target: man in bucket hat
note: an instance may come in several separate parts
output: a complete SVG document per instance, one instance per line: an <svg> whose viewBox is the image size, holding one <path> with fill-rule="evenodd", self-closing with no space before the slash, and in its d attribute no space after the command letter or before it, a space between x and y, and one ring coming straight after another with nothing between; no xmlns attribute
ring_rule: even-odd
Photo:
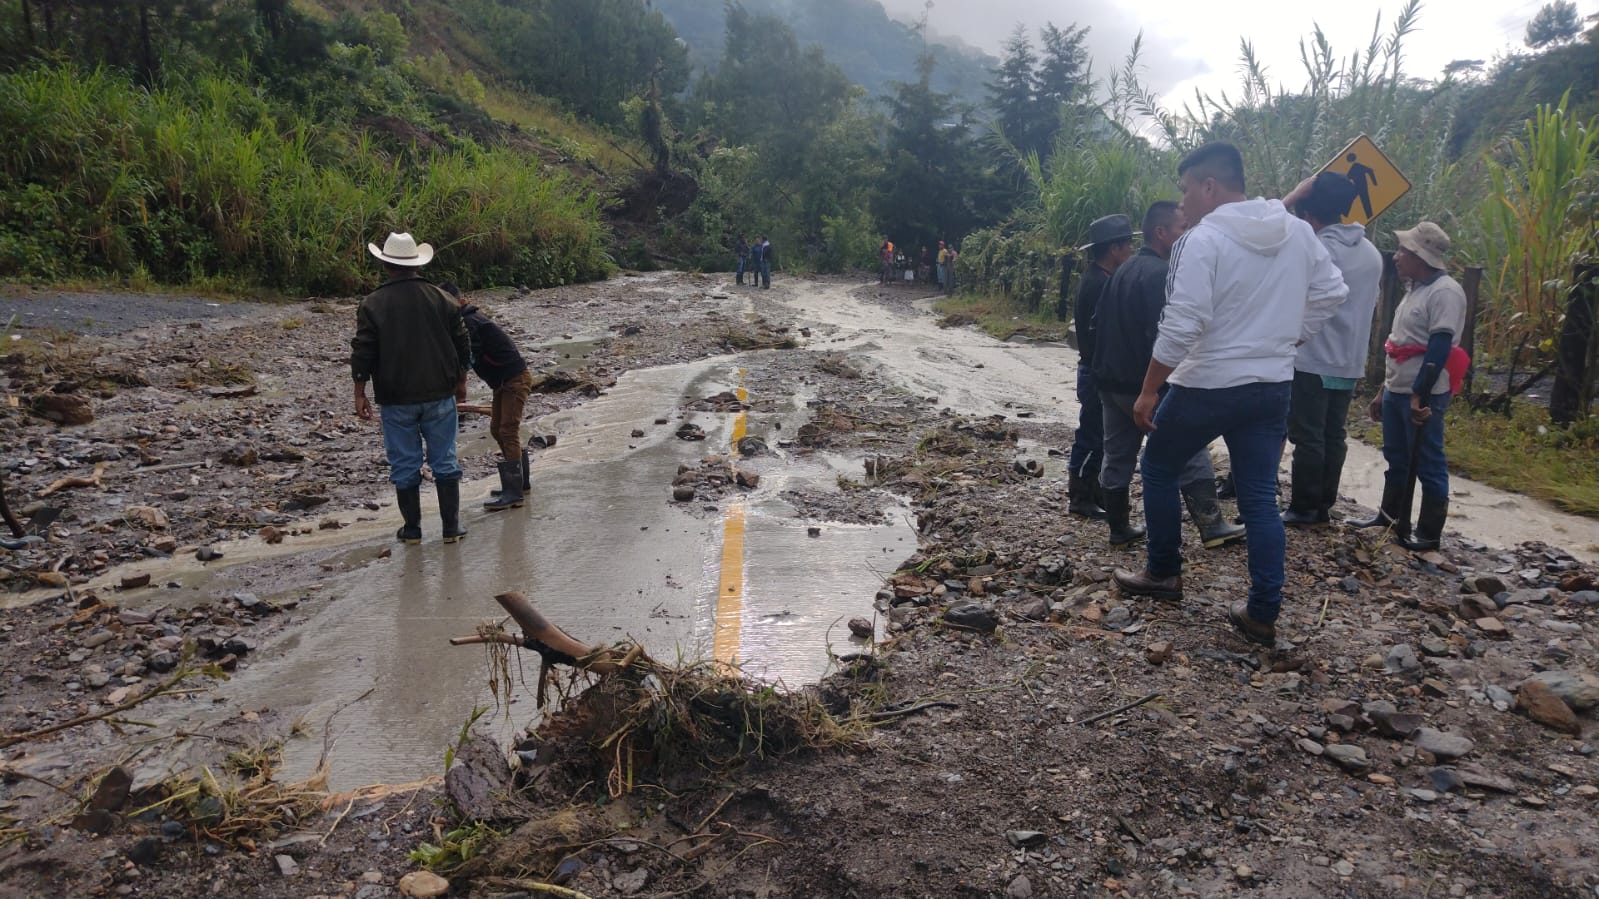
<svg viewBox="0 0 1599 899"><path fill-rule="evenodd" d="M1074 319L1079 359L1076 375L1076 393L1080 406L1079 422L1070 453L1068 477L1069 514L1103 520L1108 516L1100 500L1099 477L1103 454L1103 408L1094 374L1097 305L1112 276L1120 266L1133 256L1133 233L1129 216L1114 213L1095 220L1089 225L1089 243L1078 249L1090 253L1091 263L1082 275Z"/></svg>
<svg viewBox="0 0 1599 899"><path fill-rule="evenodd" d="M1437 550L1448 511L1448 473L1444 447L1444 415L1452 394L1459 391L1470 360L1459 345L1466 324L1467 306L1464 290L1445 270L1451 239L1438 225L1424 220L1412 229L1395 232L1399 247L1394 256L1395 270L1411 286L1396 311L1385 349L1388 357L1384 390L1370 405L1370 418L1383 424L1383 452L1387 465L1381 506L1372 518L1349 522L1359 528L1394 526L1401 544L1415 551ZM1414 534L1410 530L1411 468L1423 491Z"/></svg>
<svg viewBox="0 0 1599 899"><path fill-rule="evenodd" d="M381 248L369 242L368 251L381 261L388 280L359 304L351 357L356 415L365 420L373 419L372 405L366 394L367 381L373 382L374 399L380 407L385 450L403 521L396 538L408 544L421 543L420 470L425 452L436 485L444 543L455 543L467 534L459 523L459 486L462 473L456 457L457 400L465 397L466 373L471 366L469 336L458 307L444 292L420 276L419 270L433 259L433 247L417 243L409 233L391 233Z"/></svg>

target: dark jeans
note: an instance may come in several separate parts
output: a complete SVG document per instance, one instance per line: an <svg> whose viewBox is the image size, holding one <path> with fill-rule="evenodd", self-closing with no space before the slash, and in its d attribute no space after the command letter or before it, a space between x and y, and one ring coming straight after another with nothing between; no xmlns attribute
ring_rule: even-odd
<svg viewBox="0 0 1599 899"><path fill-rule="evenodd" d="M1124 489L1130 486L1145 435L1137 426L1134 416L1137 395L1114 393L1101 390L1100 395L1103 412L1103 458L1099 477L1101 486L1108 490ZM1195 454L1188 462L1179 478L1180 488L1197 482L1214 480L1214 470L1207 447Z"/></svg>
<svg viewBox="0 0 1599 899"><path fill-rule="evenodd" d="M1292 460L1290 510L1302 513L1328 512L1337 501L1342 469L1347 455L1346 422L1352 395L1352 390L1329 389L1323 386L1320 375L1296 371L1293 383L1288 423L1288 435L1294 446Z"/></svg>
<svg viewBox="0 0 1599 899"><path fill-rule="evenodd" d="M1143 457L1144 504L1149 553L1148 570L1155 577L1169 577L1181 573L1181 503L1178 479L1192 457L1220 436L1228 446L1239 509L1248 532L1249 615L1260 622L1275 622L1280 610L1285 562L1285 531L1276 502L1277 473L1291 392L1290 382L1248 384L1224 389L1194 389L1174 385L1159 406Z"/></svg>
<svg viewBox="0 0 1599 899"><path fill-rule="evenodd" d="M1399 394L1385 390L1382 403L1383 423L1383 452L1387 465L1386 479L1388 486L1403 495L1413 441L1417 438L1417 429L1410 419L1411 394ZM1424 497L1447 498L1449 489L1447 462L1444 451L1444 416L1452 395L1448 393L1431 395L1432 416L1421 429L1416 475ZM1408 510L1400 510L1405 517Z"/></svg>
<svg viewBox="0 0 1599 899"><path fill-rule="evenodd" d="M736 283L742 285L744 282L744 276L747 259L743 256L737 257L736 278Z"/></svg>
<svg viewBox="0 0 1599 899"><path fill-rule="evenodd" d="M1080 365L1077 369L1076 395L1080 405L1080 418L1069 457L1070 472L1080 478L1097 480L1104 452L1104 437L1103 408L1092 370Z"/></svg>
<svg viewBox="0 0 1599 899"><path fill-rule="evenodd" d="M760 275L763 288L769 288L771 281L771 264L767 261L763 260L760 267Z"/></svg>

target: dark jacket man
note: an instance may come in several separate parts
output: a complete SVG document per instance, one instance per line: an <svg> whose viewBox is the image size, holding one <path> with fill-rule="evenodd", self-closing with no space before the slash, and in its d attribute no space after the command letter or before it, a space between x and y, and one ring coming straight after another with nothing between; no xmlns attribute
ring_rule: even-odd
<svg viewBox="0 0 1599 899"><path fill-rule="evenodd" d="M511 338L495 323L484 315L476 305L466 304L461 307L461 315L469 335L472 354L472 370L492 389L499 389L517 375L527 370L527 365Z"/></svg>
<svg viewBox="0 0 1599 899"><path fill-rule="evenodd" d="M1143 380L1158 332L1160 316L1166 302L1165 286L1169 269L1167 261L1146 243L1134 257L1117 270L1096 310L1092 364L1098 388L1104 392L1136 395L1141 391Z"/></svg>
<svg viewBox="0 0 1599 899"><path fill-rule="evenodd" d="M380 405L407 405L431 402L454 396L466 370L471 366L470 340L463 319L454 302L437 287L415 272L391 270L391 278L362 301L357 310L357 331L352 341L351 368L355 382L372 381L375 402Z"/></svg>

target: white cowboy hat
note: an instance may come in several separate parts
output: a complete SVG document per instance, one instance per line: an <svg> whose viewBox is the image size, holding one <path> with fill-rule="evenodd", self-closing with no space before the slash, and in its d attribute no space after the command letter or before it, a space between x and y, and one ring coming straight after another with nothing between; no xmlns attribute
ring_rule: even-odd
<svg viewBox="0 0 1599 899"><path fill-rule="evenodd" d="M419 267L427 265L433 259L434 251L431 245L426 243L418 244L410 233L391 233L381 249L374 243L368 243L369 252L378 259L394 265L412 267Z"/></svg>

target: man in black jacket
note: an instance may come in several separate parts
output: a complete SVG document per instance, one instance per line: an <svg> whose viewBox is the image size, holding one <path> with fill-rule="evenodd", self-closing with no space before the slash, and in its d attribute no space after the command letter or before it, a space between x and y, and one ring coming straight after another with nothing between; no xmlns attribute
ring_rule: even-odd
<svg viewBox="0 0 1599 899"><path fill-rule="evenodd" d="M1094 372L1102 406L1104 459L1099 474L1102 504L1108 514L1111 546L1122 546L1144 537L1144 530L1130 524L1130 484L1144 436L1132 414L1151 358L1166 297L1168 261L1173 246L1185 230L1182 214L1174 201L1158 201L1149 208L1143 220L1144 245L1134 257L1116 271L1098 304ZM1202 450L1189 461L1180 479L1181 490L1206 548L1213 548L1244 537L1245 528L1227 523L1221 514L1208 450Z"/></svg>
<svg viewBox="0 0 1599 899"><path fill-rule="evenodd" d="M500 448L502 460L497 464L501 487L483 504L488 512L524 506L523 490L528 478L527 454L520 441L520 424L532 386L531 375L523 358L511 338L476 306L469 303L455 284L448 282L440 286L458 303L470 340L474 370L492 390L490 434Z"/></svg>
<svg viewBox="0 0 1599 899"><path fill-rule="evenodd" d="M1077 372L1076 394L1080 405L1080 418L1069 457L1068 486L1069 513L1093 519L1106 519L1098 494L1099 471L1103 455L1103 437L1101 404L1093 370L1096 353L1096 309L1101 296L1113 273L1133 255L1133 234L1128 216L1116 214L1102 217L1092 222L1089 231L1091 263L1082 273L1075 315L1075 327L1079 357Z"/></svg>
<svg viewBox="0 0 1599 899"><path fill-rule="evenodd" d="M365 386L371 380L381 416L384 445L404 524L397 533L397 539L410 544L421 543L420 483L424 449L436 485L444 543L455 543L467 534L459 522L459 485L462 473L456 457L457 400L465 398L466 372L471 366L469 336L457 306L440 289L421 277L418 270L434 258L430 244L417 244L409 233L391 233L382 249L369 243L368 250L383 263L388 280L359 304L351 357L356 416L369 421L375 416Z"/></svg>

